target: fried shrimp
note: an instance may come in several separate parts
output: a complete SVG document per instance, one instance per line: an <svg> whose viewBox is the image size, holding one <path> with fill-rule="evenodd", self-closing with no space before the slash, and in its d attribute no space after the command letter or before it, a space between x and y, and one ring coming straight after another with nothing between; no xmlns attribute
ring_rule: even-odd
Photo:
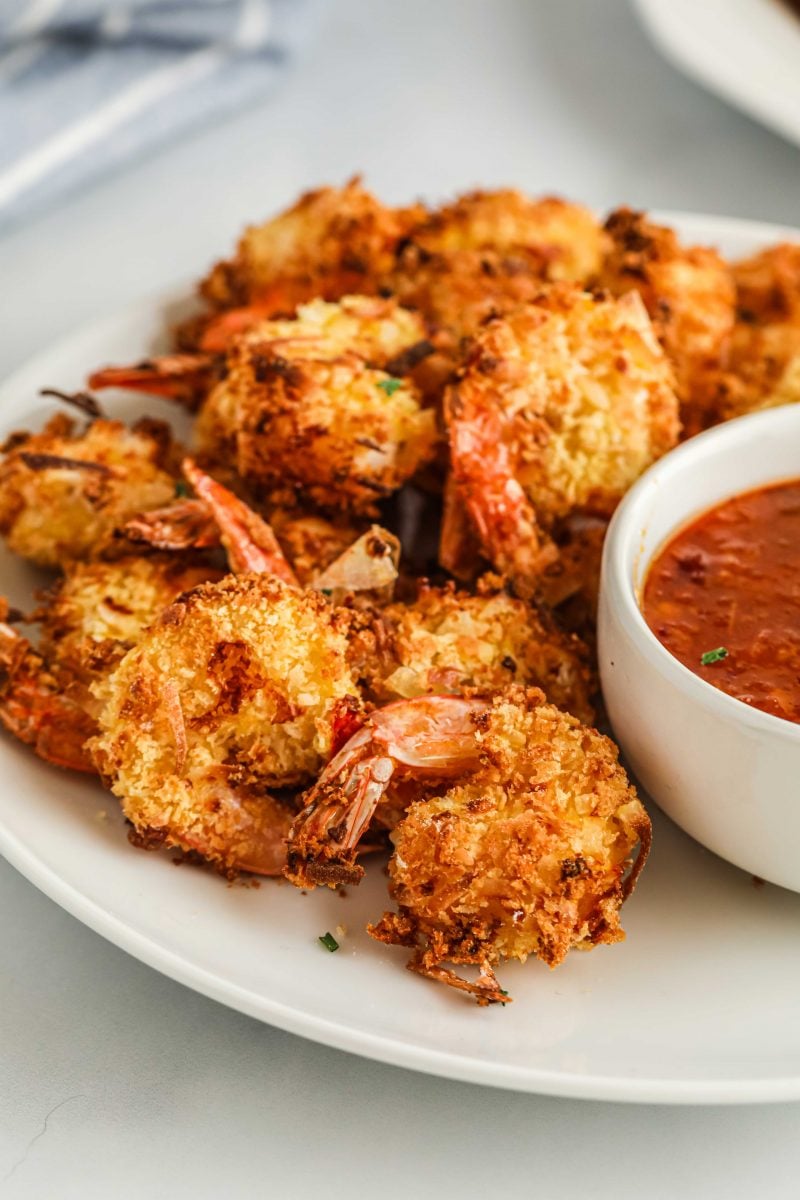
<svg viewBox="0 0 800 1200"><path fill-rule="evenodd" d="M677 399L672 387L672 374L638 296L632 292L617 300L599 299L573 288L558 285L542 294L539 302L489 322L477 337L455 385L447 392L445 404L454 485L489 563L511 579L520 594L535 594L538 576L559 557L552 535L555 525L579 512L607 516L646 467L675 443L678 430Z"/></svg>
<svg viewBox="0 0 800 1200"><path fill-rule="evenodd" d="M305 193L291 208L261 225L247 228L232 259L218 264L200 286L201 295L215 309L225 314L209 323L191 326L184 334L183 343L200 341L200 349L218 349L227 342L231 331L243 328L255 317L270 317L291 314L298 305L316 298L335 300L348 293L376 294L389 274L398 242L424 214L420 206L405 210L388 209L362 187L357 177L341 188L328 187Z"/></svg>
<svg viewBox="0 0 800 1200"><path fill-rule="evenodd" d="M78 771L94 772L94 764L84 745L95 730L94 722L81 706L64 694L60 682L43 657L24 636L4 620L0 622L0 723L20 741L31 746L37 756L54 765ZM8 610L3 601L4 617Z"/></svg>
<svg viewBox="0 0 800 1200"><path fill-rule="evenodd" d="M715 250L703 247L684 247L673 230L649 222L644 214L620 207L607 218L605 230L612 242L596 282L618 297L634 289L641 295L659 338L674 368L685 436L692 435L713 422L713 410L718 374L726 363L735 316L735 290L730 268Z"/></svg>
<svg viewBox="0 0 800 1200"><path fill-rule="evenodd" d="M468 193L433 213L413 229L398 250L398 262L390 283L402 303L420 310L434 327L451 334L450 359L457 359L459 338L472 334L490 316L506 312L536 297L544 280L584 281L599 269L604 242L602 230L596 218L584 207L555 198L531 199L516 190Z"/></svg>
<svg viewBox="0 0 800 1200"><path fill-rule="evenodd" d="M537 260L540 278L583 282L596 272L600 264L604 243L602 230L596 218L586 207L555 197L533 199L514 189L501 189L493 192L475 191L464 195L435 211L411 230L409 237L427 253L447 253L465 250L491 250L501 253L527 253Z"/></svg>
<svg viewBox="0 0 800 1200"><path fill-rule="evenodd" d="M800 401L800 244L779 244L734 265L733 272L737 290L737 320L734 330L728 371L721 377L717 417L723 420L757 410Z"/></svg>
<svg viewBox="0 0 800 1200"><path fill-rule="evenodd" d="M97 730L94 719L97 706L90 689L108 675L156 616L184 591L219 574L206 566L188 565L167 556L146 558L125 558L110 562L72 563L48 592L30 619L41 626L37 648L5 622L0 629L0 721L21 740L32 745L38 756L56 765L93 772L94 765L84 745Z"/></svg>
<svg viewBox="0 0 800 1200"><path fill-rule="evenodd" d="M100 689L100 735L90 744L102 777L116 794L142 845L165 845L196 852L225 871L241 869L263 874L279 874L285 862L285 841L294 811L280 792L307 784L318 772L362 707L358 687L349 659L348 630L352 617L317 593L304 592L270 576L248 574L197 587L168 608Z"/></svg>
<svg viewBox="0 0 800 1200"><path fill-rule="evenodd" d="M487 693L515 683L541 686L549 701L585 720L594 719L589 696L591 684L587 652L577 637L559 632L544 611L508 594L496 580L486 579L475 596L456 590L454 586L432 587L423 582L414 603L389 605L380 612L382 654L370 682L375 696L382 701L440 692L464 693L472 689Z"/></svg>
<svg viewBox="0 0 800 1200"><path fill-rule="evenodd" d="M540 691L514 689L472 715L473 744L461 779L412 805L392 836L394 851L390 863L391 891L398 907L369 930L378 940L414 948L410 969L473 994L482 1003L507 1000L492 971L501 960L537 956L553 968L574 948L586 949L623 939L619 913L647 858L651 833L649 819L618 761L616 747L608 739L546 703ZM474 984L456 976L444 964L477 965L480 977Z"/></svg>
<svg viewBox="0 0 800 1200"><path fill-rule="evenodd" d="M0 530L12 552L46 567L101 556L108 548L115 528L143 507L161 506L175 496L174 450L167 425L145 419L130 428L117 421L98 419L79 432L72 420L60 414L51 419L41 433L13 435L6 443L4 460L0 464Z"/></svg>
<svg viewBox="0 0 800 1200"><path fill-rule="evenodd" d="M229 350L227 377L212 393L202 411L196 429L196 450L205 462L234 461L238 472L260 501L296 506L299 498L330 511L375 516L377 502L392 493L434 455L437 441L435 412L424 407L421 393L409 378L393 376L388 369L411 347L424 344L424 327L417 316L386 300L349 296L339 305L317 302L301 307L296 320L263 323L236 341Z"/></svg>

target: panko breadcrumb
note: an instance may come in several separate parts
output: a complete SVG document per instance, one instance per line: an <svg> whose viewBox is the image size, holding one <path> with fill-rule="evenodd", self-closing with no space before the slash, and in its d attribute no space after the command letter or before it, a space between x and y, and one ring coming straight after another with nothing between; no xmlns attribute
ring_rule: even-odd
<svg viewBox="0 0 800 1200"><path fill-rule="evenodd" d="M713 423L717 375L727 360L735 315L735 291L731 269L714 248L683 246L673 229L650 222L644 214L622 206L609 216L604 227L611 242L596 283L618 296L634 291L642 298L658 336L674 368L685 435L691 435Z"/></svg>
<svg viewBox="0 0 800 1200"><path fill-rule="evenodd" d="M16 434L6 441L4 460L0 464L0 530L12 552L46 567L73 561L100 558L109 548L115 529L141 509L161 507L175 497L175 451L167 425L145 419L130 428L117 421L97 419L80 431L72 420L59 413L37 434Z"/></svg>
<svg viewBox="0 0 800 1200"><path fill-rule="evenodd" d="M737 290L737 320L734 328L728 369L720 380L717 419L725 420L754 411L800 401L800 245L783 243L767 249L732 266Z"/></svg>
<svg viewBox="0 0 800 1200"><path fill-rule="evenodd" d="M272 875L281 870L292 809L274 790L295 788L311 780L328 757L343 726L347 727L362 704L348 658L348 612L333 607L319 594L302 592L267 576L247 575L197 587L170 606L99 690L101 732L92 745L98 768L142 840L195 851L224 870L239 868Z"/></svg>
<svg viewBox="0 0 800 1200"><path fill-rule="evenodd" d="M326 187L306 193L286 211L260 225L246 228L233 259L219 263L201 285L201 295L217 309L257 304L267 316L290 314L298 304L317 298L335 300L351 291L374 295L392 265L396 244L422 215L422 209L393 210L380 203L356 178L340 188Z"/></svg>
<svg viewBox="0 0 800 1200"><path fill-rule="evenodd" d="M391 837L395 848L390 863L391 891L398 907L369 930L378 939L415 948L412 969L474 991L480 1000L502 998L492 983L491 968L502 960L536 955L553 968L573 949L622 940L620 909L645 861L650 841L650 821L618 761L617 749L610 740L545 702L542 692L518 689L497 697L486 712L474 719L481 761L476 770L438 795L413 803ZM478 965L485 978L480 984L465 984L442 966L446 963ZM633 870L631 864L637 846L641 847Z"/></svg>
<svg viewBox="0 0 800 1200"><path fill-rule="evenodd" d="M445 405L454 481L488 560L526 592L535 590L534 579L558 556L550 538L554 525L577 512L608 516L630 486L651 463L675 444L678 433L678 404L671 371L639 297L631 292L618 300L602 299L563 284L543 292L538 301L487 323L474 342L456 384L448 392Z"/></svg>
<svg viewBox="0 0 800 1200"><path fill-rule="evenodd" d="M561 633L543 611L511 595L496 582L487 580L475 596L449 586L433 587L423 583L413 603L395 603L384 608L380 615L382 655L374 662L371 678L373 693L382 702L440 692L462 693L473 689L485 693L504 688L513 683L535 685L543 689L549 701L590 722L593 718L588 653L576 637Z"/></svg>
<svg viewBox="0 0 800 1200"><path fill-rule="evenodd" d="M226 379L214 389L199 417L196 434L198 452L206 463L233 459L239 473L261 500L278 500L291 505L299 499L337 513L343 508L365 516L377 515L377 501L390 494L434 455L437 439L435 415L411 380L390 374L391 361L424 339L425 329L418 317L388 300L352 296L335 305L320 301L300 307L296 320L261 323L235 341L229 351Z"/></svg>

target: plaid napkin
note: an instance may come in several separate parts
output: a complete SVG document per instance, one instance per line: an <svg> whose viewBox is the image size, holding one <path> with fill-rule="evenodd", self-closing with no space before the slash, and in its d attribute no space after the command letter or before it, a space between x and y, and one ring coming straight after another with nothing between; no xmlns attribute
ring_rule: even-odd
<svg viewBox="0 0 800 1200"><path fill-rule="evenodd" d="M269 93L316 22L323 0L0 0L0 225L51 205L55 200L213 116L227 112Z"/></svg>

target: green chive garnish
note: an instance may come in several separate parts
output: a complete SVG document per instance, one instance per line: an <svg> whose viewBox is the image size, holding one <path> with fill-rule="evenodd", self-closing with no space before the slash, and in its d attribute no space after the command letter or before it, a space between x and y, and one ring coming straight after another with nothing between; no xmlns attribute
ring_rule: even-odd
<svg viewBox="0 0 800 1200"><path fill-rule="evenodd" d="M180 480L175 483L175 496L180 498L183 497L188 497L189 493L188 485L184 481Z"/></svg>
<svg viewBox="0 0 800 1200"><path fill-rule="evenodd" d="M391 397L397 389L399 389L403 384L402 380L394 378L389 378L377 382L377 387L384 391L387 396Z"/></svg>
<svg viewBox="0 0 800 1200"><path fill-rule="evenodd" d="M724 647L718 647L702 654L700 660L702 665L707 666L722 660L728 657L729 651Z"/></svg>
<svg viewBox="0 0 800 1200"><path fill-rule="evenodd" d="M333 953L339 949L339 944L330 932L326 932L325 934L319 937L319 941L329 952Z"/></svg>

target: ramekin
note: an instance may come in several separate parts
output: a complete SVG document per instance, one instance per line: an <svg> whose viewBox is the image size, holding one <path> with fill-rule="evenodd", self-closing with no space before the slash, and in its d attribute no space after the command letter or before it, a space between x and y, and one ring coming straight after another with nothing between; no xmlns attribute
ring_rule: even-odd
<svg viewBox="0 0 800 1200"><path fill-rule="evenodd" d="M604 547L598 621L598 649L601 684L613 732L636 779L663 811L700 843L737 866L768 881L800 892L800 726L753 708L713 687L674 658L647 626L640 608L641 591L651 560L668 539L692 518L734 495L775 482L800 477L800 405L791 405L732 420L686 442L651 467L627 494L611 522Z"/></svg>

